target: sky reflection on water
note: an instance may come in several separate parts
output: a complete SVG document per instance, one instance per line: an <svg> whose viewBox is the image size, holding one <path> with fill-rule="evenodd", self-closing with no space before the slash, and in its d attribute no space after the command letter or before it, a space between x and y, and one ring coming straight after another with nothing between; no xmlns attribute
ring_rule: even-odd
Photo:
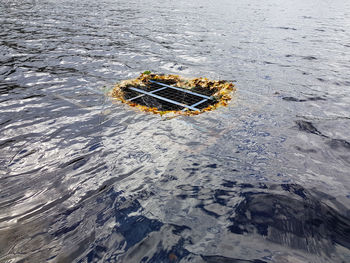
<svg viewBox="0 0 350 263"><path fill-rule="evenodd" d="M350 247L350 133L349 59L350 55L350 5L343 1L225 1L164 1L53 1L25 0L16 2L3 0L0 5L0 226L0 261L9 262L294 262L350 262ZM213 79L234 80L238 90L233 101L228 107L194 117L180 117L169 120L139 112L111 100L105 93L117 81L135 77L145 70L194 77L203 76Z"/></svg>

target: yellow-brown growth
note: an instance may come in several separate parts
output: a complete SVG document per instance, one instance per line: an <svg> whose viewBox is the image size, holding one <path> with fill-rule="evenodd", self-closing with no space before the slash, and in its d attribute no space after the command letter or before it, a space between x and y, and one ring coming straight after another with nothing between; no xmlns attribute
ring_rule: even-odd
<svg viewBox="0 0 350 263"><path fill-rule="evenodd" d="M234 84L223 80L218 81L210 80L206 78L200 78L188 79L182 78L177 75L162 75L142 73L139 77L135 79L125 80L121 82L116 84L110 95L114 98L133 107L136 107L141 110L145 112L149 112L162 115L170 113L177 115L196 115L205 112L213 110L221 106L227 106L231 98L232 93L235 92ZM126 100L124 96L124 90L131 86L136 87L145 86L150 83L149 80L164 81L171 81L173 86L182 88L193 89L203 89L210 90L215 101L212 105L198 111L186 110L188 111L162 111L155 108L144 106L131 101Z"/></svg>

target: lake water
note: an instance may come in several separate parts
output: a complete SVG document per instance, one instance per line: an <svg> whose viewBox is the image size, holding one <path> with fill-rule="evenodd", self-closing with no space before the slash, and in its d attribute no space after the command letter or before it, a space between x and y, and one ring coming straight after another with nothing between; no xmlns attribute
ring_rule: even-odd
<svg viewBox="0 0 350 263"><path fill-rule="evenodd" d="M0 0L0 262L291 262L350 262L350 2L337 0L287 0L147 1L124 0L80 1ZM230 106L197 116L166 119L156 115L145 114L112 100L104 94L118 81L136 77L145 70L161 73L173 73L188 77L203 77L235 81L237 91Z"/></svg>

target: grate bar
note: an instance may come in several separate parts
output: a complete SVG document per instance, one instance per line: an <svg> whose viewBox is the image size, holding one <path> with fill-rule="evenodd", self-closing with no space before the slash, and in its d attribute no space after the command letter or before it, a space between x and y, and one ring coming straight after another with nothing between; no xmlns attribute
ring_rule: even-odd
<svg viewBox="0 0 350 263"><path fill-rule="evenodd" d="M191 107L194 107L200 105L202 103L203 103L209 99L204 99L196 103L191 105ZM187 109L186 108L181 111L186 111Z"/></svg>
<svg viewBox="0 0 350 263"><path fill-rule="evenodd" d="M181 91L187 93L200 97L207 99L212 99L212 97L209 97L198 93L192 92L186 89L180 88L173 86L169 85L159 82L153 80L149 80L150 82L166 87Z"/></svg>
<svg viewBox="0 0 350 263"><path fill-rule="evenodd" d="M143 94L136 96L128 100L131 101L137 99L146 95L147 94ZM165 89L168 87L163 87L158 89L148 92L150 93L154 93Z"/></svg>
<svg viewBox="0 0 350 263"><path fill-rule="evenodd" d="M209 99L204 99L200 101L191 105L191 107L194 107L199 105L203 103Z"/></svg>
<svg viewBox="0 0 350 263"><path fill-rule="evenodd" d="M190 109L195 111L199 111L199 109L195 108L195 107L184 104L170 99L165 98L161 96L159 96L150 92L145 91L134 87L130 87L129 89L136 91L143 94L148 95L155 98L171 103L177 105Z"/></svg>

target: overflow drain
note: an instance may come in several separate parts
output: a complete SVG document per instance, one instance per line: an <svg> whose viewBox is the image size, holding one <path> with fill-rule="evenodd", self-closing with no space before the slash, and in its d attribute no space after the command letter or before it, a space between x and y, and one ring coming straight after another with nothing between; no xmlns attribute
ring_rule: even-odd
<svg viewBox="0 0 350 263"><path fill-rule="evenodd" d="M127 104L138 108L146 112L150 112L161 115L171 113L187 115L194 115L215 109L220 106L226 106L231 99L231 94L235 89L232 83L225 81L214 81L203 78L188 79L182 78L176 75L158 75L147 72L143 72L138 78L130 80L123 81L115 85L111 95L115 98Z"/></svg>

